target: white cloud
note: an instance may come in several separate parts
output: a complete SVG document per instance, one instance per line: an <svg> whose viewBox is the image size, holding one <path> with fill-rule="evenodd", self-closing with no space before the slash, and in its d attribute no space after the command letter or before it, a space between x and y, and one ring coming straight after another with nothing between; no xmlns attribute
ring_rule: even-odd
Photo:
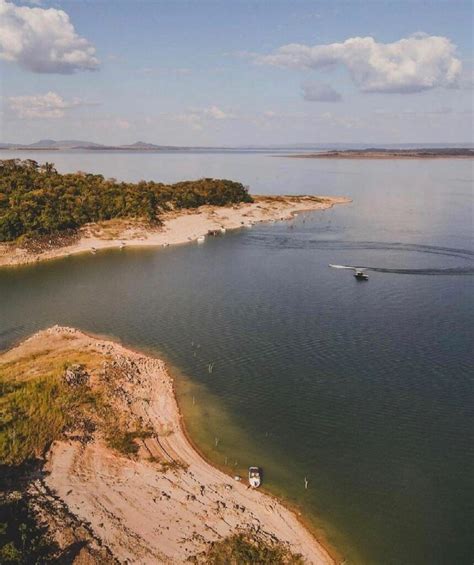
<svg viewBox="0 0 474 565"><path fill-rule="evenodd" d="M198 131L203 129L202 120L200 115L196 113L188 112L184 112L171 118L177 121L187 124L194 130Z"/></svg>
<svg viewBox="0 0 474 565"><path fill-rule="evenodd" d="M131 123L127 120L123 118L117 118L114 123L119 129L126 130L130 129L131 125Z"/></svg>
<svg viewBox="0 0 474 565"><path fill-rule="evenodd" d="M310 46L299 44L283 45L272 54L253 57L257 63L297 69L326 69L341 65L347 68L355 84L364 92L412 93L439 87L456 87L462 70L462 63L456 56L456 47L448 38L419 33L392 43L377 43L372 37L353 37L341 43Z"/></svg>
<svg viewBox="0 0 474 565"><path fill-rule="evenodd" d="M332 102L339 102L342 98L340 94L331 86L329 84L312 81L304 82L302 86L303 98L307 101Z"/></svg>
<svg viewBox="0 0 474 565"><path fill-rule="evenodd" d="M8 106L20 119L41 118L62 118L67 110L86 104L82 100L78 99L67 101L58 94L51 91L43 95L17 96L7 98Z"/></svg>
<svg viewBox="0 0 474 565"><path fill-rule="evenodd" d="M203 115L212 119L218 120L231 119L235 118L236 117L232 114L224 111L215 105L205 109L201 111Z"/></svg>
<svg viewBox="0 0 474 565"><path fill-rule="evenodd" d="M94 70L98 68L99 62L95 55L95 49L88 41L77 34L68 16L64 11L52 8L18 6L5 0L0 0L0 58L18 64L23 68L36 73L51 73L68 74L82 70Z"/></svg>
<svg viewBox="0 0 474 565"><path fill-rule="evenodd" d="M209 121L216 121L227 120L237 118L234 114L223 110L217 106L214 105L209 107L201 109L190 109L190 110L170 117L181 122L187 123L189 125L195 130L203 130L204 122Z"/></svg>

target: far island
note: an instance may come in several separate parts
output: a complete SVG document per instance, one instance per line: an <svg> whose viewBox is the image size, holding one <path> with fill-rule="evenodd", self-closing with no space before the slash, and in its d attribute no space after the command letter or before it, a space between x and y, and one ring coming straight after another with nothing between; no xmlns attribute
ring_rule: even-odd
<svg viewBox="0 0 474 565"><path fill-rule="evenodd" d="M287 157L293 158L316 159L428 159L451 158L470 158L474 157L474 148L427 148L405 149L392 149L368 148L366 149L352 149L324 151L313 153L284 155Z"/></svg>

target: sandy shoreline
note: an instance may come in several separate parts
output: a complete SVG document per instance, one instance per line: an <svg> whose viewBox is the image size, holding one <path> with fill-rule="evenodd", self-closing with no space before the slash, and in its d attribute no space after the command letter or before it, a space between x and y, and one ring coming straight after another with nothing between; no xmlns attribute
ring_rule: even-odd
<svg viewBox="0 0 474 565"><path fill-rule="evenodd" d="M256 223L288 219L298 212L327 209L335 205L351 202L349 198L300 196L271 197L257 196L255 202L223 207L211 206L203 206L195 210L184 210L177 213L168 213L163 216L163 225L158 229L141 226L128 221L116 221L104 222L99 225L89 225L80 230L79 236L72 244L47 247L38 252L34 252L9 244L0 244L0 267L13 266L70 256L79 253L93 253L105 249L129 247L156 247L196 242L199 238L206 237L210 231L215 230L219 232L250 226Z"/></svg>
<svg viewBox="0 0 474 565"><path fill-rule="evenodd" d="M325 564L336 563L326 550L299 521L296 516L273 497L256 490L248 489L245 483L236 481L203 459L188 439L174 392L173 382L163 361L126 348L115 342L91 336L74 329L56 326L39 332L0 356L0 363L10 363L26 358L38 359L42 355L53 356L70 351L81 351L102 358L107 365L121 371L113 401L118 414L129 414L154 430L153 436L138 440L141 448L135 458L126 457L107 447L98 433L88 443L72 438L55 442L47 453L44 478L35 480L33 491L50 493L102 549L120 562L139 563L184 563L187 558L205 550L212 542L226 537L238 531L257 532L266 539L280 542L295 553L301 553L308 563ZM91 376L91 386L109 378L104 370ZM174 465L166 470L156 466L155 460L164 461Z"/></svg>

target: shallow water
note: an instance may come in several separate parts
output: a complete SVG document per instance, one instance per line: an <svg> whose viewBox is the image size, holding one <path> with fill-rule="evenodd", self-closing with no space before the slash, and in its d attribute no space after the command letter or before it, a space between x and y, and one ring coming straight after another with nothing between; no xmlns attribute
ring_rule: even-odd
<svg viewBox="0 0 474 565"><path fill-rule="evenodd" d="M264 466L266 485L299 506L316 526L324 525L327 537L353 562L380 564L471 563L473 552L470 530L474 515L469 497L473 487L472 343L474 248L472 244L472 165L468 160L430 161L305 161L250 154L223 155L42 154L27 157L56 162L61 170L89 170L132 180L144 177L168 182L203 176L229 177L249 185L254 193L306 193L350 196L354 203L323 212L299 215L294 221L254 227L209 240L205 244L155 250L116 250L0 272L0 348L40 328L57 322L119 337L127 344L162 353L187 377L178 378L178 389L192 435L208 455L220 463L239 470L252 463ZM368 282L357 282L350 271L327 268L329 263L370 267Z"/></svg>

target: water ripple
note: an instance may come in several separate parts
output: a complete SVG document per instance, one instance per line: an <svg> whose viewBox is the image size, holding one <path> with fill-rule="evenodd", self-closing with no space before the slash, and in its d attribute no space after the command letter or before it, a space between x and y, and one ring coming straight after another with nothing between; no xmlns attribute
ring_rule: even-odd
<svg viewBox="0 0 474 565"><path fill-rule="evenodd" d="M472 263L466 266L412 268L396 267L386 267L362 264L352 265L340 265L346 268L362 268L376 272L413 275L474 275L474 251L468 249L395 242L356 241L336 240L304 239L279 235L268 236L260 233L249 236L246 243L259 246L283 249L310 249L330 251L392 251L428 254L460 259Z"/></svg>

